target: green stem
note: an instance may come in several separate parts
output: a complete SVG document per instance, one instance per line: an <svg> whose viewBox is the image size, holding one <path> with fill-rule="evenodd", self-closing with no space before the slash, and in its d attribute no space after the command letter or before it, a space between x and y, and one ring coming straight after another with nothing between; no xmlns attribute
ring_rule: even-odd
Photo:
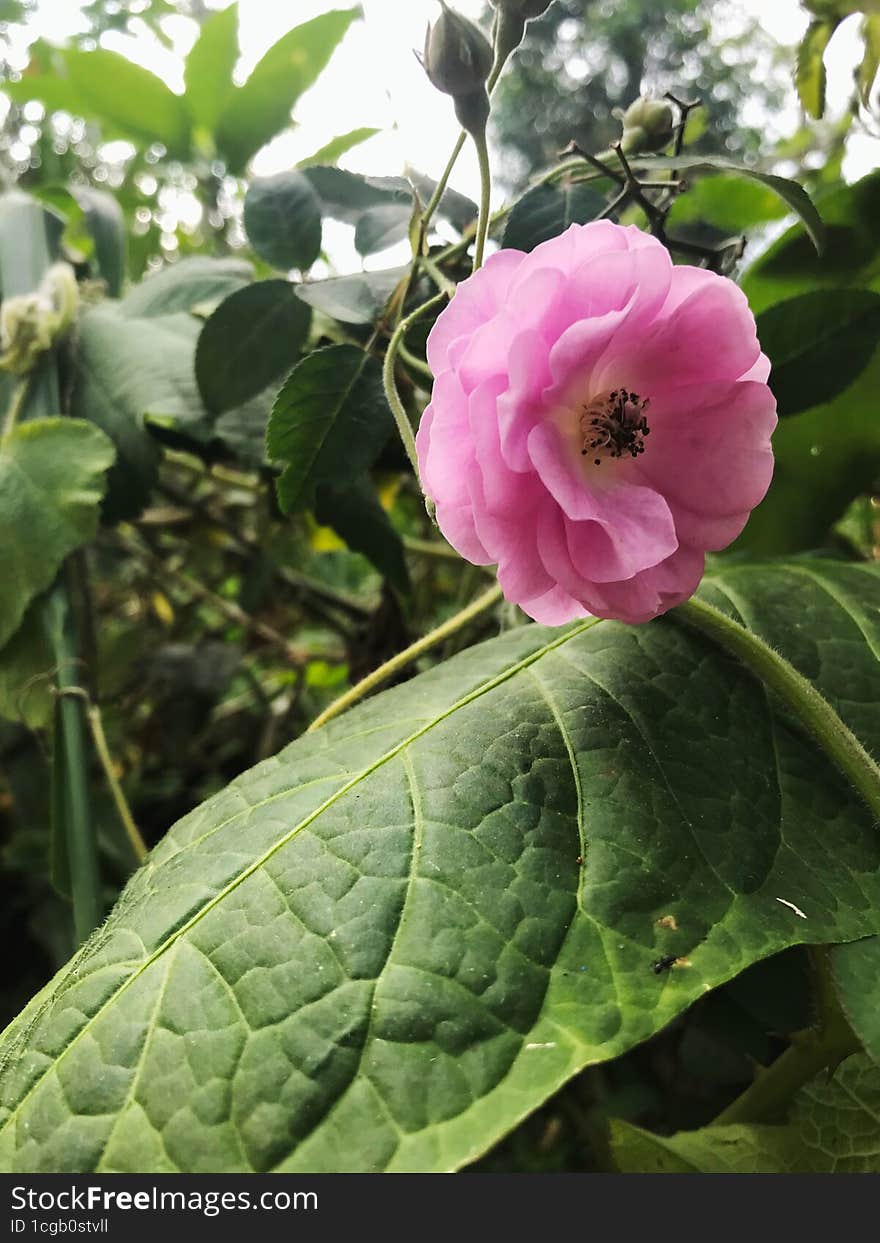
<svg viewBox="0 0 880 1243"><path fill-rule="evenodd" d="M406 365L411 370L426 378L430 381L433 381L433 374L429 366L422 360L417 357L408 350L402 340L398 345L398 353L400 358Z"/></svg>
<svg viewBox="0 0 880 1243"><path fill-rule="evenodd" d="M840 767L878 820L880 820L880 767L821 694L786 660L756 635L713 606L699 599L693 598L676 609L677 614L719 643L750 668L762 682L778 695L812 734L821 747Z"/></svg>
<svg viewBox="0 0 880 1243"><path fill-rule="evenodd" d="M63 826L69 863L75 932L78 943L84 941L101 921L101 907L97 851L90 816L87 770L87 754L84 709L78 686L78 651L66 587L59 580L44 604L43 622L56 665L56 679L59 696L56 708L56 746L60 746L62 761L57 775L61 783L58 793L58 805L63 808Z"/></svg>
<svg viewBox="0 0 880 1243"><path fill-rule="evenodd" d="M137 827L117 776L107 742L99 707L93 703L87 703L87 716L96 752L100 761L118 813L138 863L142 865L148 854L148 849Z"/></svg>
<svg viewBox="0 0 880 1243"><path fill-rule="evenodd" d="M724 1125L770 1121L783 1117L794 1094L824 1070L833 1071L840 1062L860 1049L861 1045L841 1012L828 965L828 947L811 947L815 993L819 1022L816 1028L797 1034L789 1048L766 1069L762 1069L753 1083L714 1120L713 1125Z"/></svg>
<svg viewBox="0 0 880 1243"><path fill-rule="evenodd" d="M455 293L456 287L455 282L451 280L443 273L435 262L429 256L423 256L421 260L421 265L437 286L438 290L445 291L450 297Z"/></svg>
<svg viewBox="0 0 880 1243"><path fill-rule="evenodd" d="M313 732L363 698L369 693L389 680L421 656L460 631L471 622L493 607L501 598L501 588L495 585L460 612L398 654L367 676L334 702L312 722L307 732Z"/></svg>
<svg viewBox="0 0 880 1243"><path fill-rule="evenodd" d="M3 429L3 436L9 435L14 429L24 404L29 388L29 376L26 376L16 387L10 401Z"/></svg>
<svg viewBox="0 0 880 1243"><path fill-rule="evenodd" d="M383 366L383 384L386 398L394 416L403 445L417 479L420 477L414 436L408 415L398 392L395 376L395 366L398 350L409 328L426 313L448 298L445 290L420 306L398 324L389 342Z"/></svg>
<svg viewBox="0 0 880 1243"><path fill-rule="evenodd" d="M477 150L481 187L480 202L473 265L473 273L482 267L491 212L491 172L486 134L485 129L474 136L474 142Z"/></svg>

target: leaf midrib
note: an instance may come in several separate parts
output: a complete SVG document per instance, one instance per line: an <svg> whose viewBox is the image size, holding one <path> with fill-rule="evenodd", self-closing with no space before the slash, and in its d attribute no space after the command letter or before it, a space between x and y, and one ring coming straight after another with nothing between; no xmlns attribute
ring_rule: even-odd
<svg viewBox="0 0 880 1243"><path fill-rule="evenodd" d="M242 883L264 866L274 855L354 787L442 722L534 663L546 654L559 648L601 622L599 618L589 618L552 641L543 645L530 654L476 688L402 740L354 776L222 888L216 895L188 920L173 932L109 995L37 1078L0 1126L0 1135L7 1130L45 1079L98 1020L111 1003L115 1002L141 975ZM252 811L290 793L288 788L247 810Z"/></svg>

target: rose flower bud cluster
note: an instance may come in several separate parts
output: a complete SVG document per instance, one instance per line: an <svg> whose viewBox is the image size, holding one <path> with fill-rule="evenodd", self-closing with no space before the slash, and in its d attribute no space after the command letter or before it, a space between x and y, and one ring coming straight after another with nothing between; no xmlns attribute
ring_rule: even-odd
<svg viewBox="0 0 880 1243"><path fill-rule="evenodd" d="M492 69L494 55L491 45L476 25L447 7L445 0L441 0L442 12L434 26L428 28L423 57L423 65L430 80L437 89L453 97L456 115L463 128L472 134L479 134L485 130L490 108L486 84Z"/></svg>
<svg viewBox="0 0 880 1243"><path fill-rule="evenodd" d="M674 128L674 114L668 102L641 98L630 105L623 117L623 132L620 145L625 154L631 154L662 151L672 139Z"/></svg>
<svg viewBox="0 0 880 1243"><path fill-rule="evenodd" d="M735 539L769 486L774 465L770 440L776 421L776 403L767 383L770 363L761 352L747 298L733 282L702 268L674 266L664 245L635 227L602 221L572 228L528 253L502 249L459 288L428 336L428 359L436 380L416 438L421 477L444 536L470 562L495 565L504 595L540 623L557 624L588 615L643 623L689 598L700 584L706 550L721 550Z"/></svg>

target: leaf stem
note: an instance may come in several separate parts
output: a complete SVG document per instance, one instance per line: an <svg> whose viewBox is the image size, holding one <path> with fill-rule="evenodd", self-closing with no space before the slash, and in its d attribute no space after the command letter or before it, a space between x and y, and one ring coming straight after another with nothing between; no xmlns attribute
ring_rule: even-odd
<svg viewBox="0 0 880 1243"><path fill-rule="evenodd" d="M483 264L486 241L488 233L491 211L491 170L488 151L488 146L485 127L479 133L474 135L474 141L477 153L479 167L481 188L480 201L473 265L473 272L477 271Z"/></svg>
<svg viewBox="0 0 880 1243"><path fill-rule="evenodd" d="M828 963L828 946L813 946L811 951L818 1022L817 1027L795 1034L792 1045L767 1068L760 1071L753 1083L714 1120L713 1126L774 1120L783 1115L794 1093L827 1068L832 1072L845 1058L861 1049L861 1044L846 1021L838 1002Z"/></svg>
<svg viewBox="0 0 880 1243"><path fill-rule="evenodd" d="M429 633L418 640L368 675L334 702L312 722L306 732L313 732L366 696L370 692L386 682L421 656L460 631L471 622L493 607L501 598L501 587L495 585L465 608Z"/></svg>
<svg viewBox="0 0 880 1243"><path fill-rule="evenodd" d="M101 713L98 705L86 699L86 711L94 745L120 818L138 863L142 865L148 854L148 849L135 822L116 773L105 735Z"/></svg>
<svg viewBox="0 0 880 1243"><path fill-rule="evenodd" d="M868 806L876 819L880 821L880 767L823 696L783 657L756 635L718 609L704 601L693 598L675 609L678 615L719 643L745 664L786 703L833 761L841 768Z"/></svg>
<svg viewBox="0 0 880 1243"><path fill-rule="evenodd" d="M56 746L61 748L59 803L63 808L63 825L69 862L75 934L78 942L83 942L100 923L101 907L97 850L90 816L84 714L77 681L78 653L68 595L63 583L60 579L47 598L43 610L43 624L56 663L56 680L59 696L56 708Z"/></svg>
<svg viewBox="0 0 880 1243"><path fill-rule="evenodd" d="M413 469L416 479L420 479L415 440L409 417L398 392L395 376L395 365L399 348L409 328L426 313L446 300L448 295L444 290L431 299L417 308L398 324L389 342L383 365L383 385L387 401L392 411L403 445Z"/></svg>

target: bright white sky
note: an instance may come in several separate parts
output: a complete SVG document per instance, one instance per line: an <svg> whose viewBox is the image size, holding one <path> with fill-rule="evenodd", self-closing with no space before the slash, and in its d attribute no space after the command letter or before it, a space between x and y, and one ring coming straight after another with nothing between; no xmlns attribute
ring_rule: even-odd
<svg viewBox="0 0 880 1243"><path fill-rule="evenodd" d="M277 171L310 154L334 135L361 126L378 126L383 132L343 158L342 165L356 171L385 174L399 173L407 161L428 175L438 176L458 132L450 101L430 86L412 51L423 43L426 24L440 12L437 0L362 0L366 20L353 26L323 77L295 108L298 129L276 141L256 158L255 170L259 175ZM289 28L333 7L345 8L354 0L240 0L241 71L244 75L274 41ZM851 92L852 72L859 55L858 18L850 18L837 33L828 53L830 116L839 115ZM797 0L735 0L743 13L755 16L780 43L797 45L809 20ZM174 89L182 89L181 61L146 34L136 39L110 36L106 42L165 78ZM32 27L49 39L61 41L77 29L80 5L73 0L39 0ZM853 139L846 174L852 177L880 164L880 142L858 135ZM475 161L468 148L457 167L453 185L474 197L479 186ZM194 23L182 18L170 20L169 29L181 54L187 50L195 33ZM482 0L454 0L459 11L474 18L482 11ZM771 128L792 129L797 115L792 102L792 113ZM209 0L211 7L225 8L225 0Z"/></svg>

